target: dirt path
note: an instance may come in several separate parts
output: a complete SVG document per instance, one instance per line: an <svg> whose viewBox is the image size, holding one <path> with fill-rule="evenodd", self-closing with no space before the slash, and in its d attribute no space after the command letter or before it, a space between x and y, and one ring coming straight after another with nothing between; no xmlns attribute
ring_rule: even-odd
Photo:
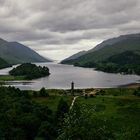
<svg viewBox="0 0 140 140"><path fill-rule="evenodd" d="M79 96L78 96L74 97L74 98L71 104L70 109L70 111L73 107L76 100Z"/></svg>

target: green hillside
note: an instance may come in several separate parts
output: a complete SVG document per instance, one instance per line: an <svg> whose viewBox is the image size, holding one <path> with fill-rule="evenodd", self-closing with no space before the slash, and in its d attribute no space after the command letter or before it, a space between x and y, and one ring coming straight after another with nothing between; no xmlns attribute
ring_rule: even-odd
<svg viewBox="0 0 140 140"><path fill-rule="evenodd" d="M106 62L110 62L115 63L120 65L124 65L129 64L127 65L131 64L135 65L133 64L139 65L140 63L140 54L135 53L131 51L126 51L120 54L114 55L112 57L108 58Z"/></svg>
<svg viewBox="0 0 140 140"><path fill-rule="evenodd" d="M64 61L60 62L63 64L72 64L76 66L89 67L94 67L100 70L101 70L109 72L114 72L114 70L110 70L110 63L116 64L115 65L115 69L119 66L122 61L124 65L128 64L130 65L126 67L134 66L132 67L138 67L139 64L140 66L140 60L139 62L140 54L140 35L134 35L129 36L124 37L123 35L123 38L125 38L121 40L121 39L113 44L104 46L99 49L96 48L95 52L93 48L93 50L92 52L90 51L86 54L79 57L77 59ZM107 66L107 68L109 64L109 70L105 70L102 68L101 68L102 66L105 67ZM117 71L120 72L121 72L121 70ZM137 64L135 63L136 61L137 63Z"/></svg>
<svg viewBox="0 0 140 140"><path fill-rule="evenodd" d="M0 69L5 68L10 66L6 61L1 58L0 59Z"/></svg>
<svg viewBox="0 0 140 140"><path fill-rule="evenodd" d="M71 61L72 60L68 61L62 61L62 63L79 64L80 66L84 66L88 63L99 62L101 62L110 57L114 55L119 54L126 51L132 51L137 53L140 54L140 38L137 38L133 39L134 38L127 40L127 39L118 43L117 43L113 45L107 46L101 49L94 52L89 53L80 57L76 59Z"/></svg>
<svg viewBox="0 0 140 140"><path fill-rule="evenodd" d="M100 70L105 72L118 73L131 74L135 74L140 75L140 55L130 51L125 51L127 52L124 52L120 54L115 55L100 63L97 63L95 67L96 67L97 70Z"/></svg>

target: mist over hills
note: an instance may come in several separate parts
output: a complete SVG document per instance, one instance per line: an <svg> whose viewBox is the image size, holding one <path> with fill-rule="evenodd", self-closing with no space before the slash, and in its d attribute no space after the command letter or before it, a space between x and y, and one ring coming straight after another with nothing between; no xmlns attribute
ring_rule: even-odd
<svg viewBox="0 0 140 140"><path fill-rule="evenodd" d="M48 62L52 61L48 59L43 57L33 50L24 45L21 44L17 42L9 42L5 40L1 39L0 40L0 54L1 62L0 64L2 64L2 59L4 63L5 62L9 64L19 64L29 62Z"/></svg>

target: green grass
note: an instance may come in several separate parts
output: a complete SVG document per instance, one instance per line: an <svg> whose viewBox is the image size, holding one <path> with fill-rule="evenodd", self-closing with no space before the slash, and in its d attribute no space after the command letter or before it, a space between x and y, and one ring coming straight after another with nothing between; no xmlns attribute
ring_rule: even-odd
<svg viewBox="0 0 140 140"><path fill-rule="evenodd" d="M106 89L104 95L98 95L95 97L89 97L86 99L83 97L79 97L77 100L78 103L82 105L84 104L85 105L90 108L93 108L95 111L95 116L97 116L99 118L103 118L110 121L112 125L112 129L119 134L119 139L123 138L122 132L127 133L126 135L128 136L129 132L130 131L135 130L135 132L140 132L140 120L139 122L140 114L140 97L138 97L131 94L134 92L134 89L121 89L123 90L117 89ZM129 133L132 134L132 133L133 132ZM114 95L115 92L115 97Z"/></svg>
<svg viewBox="0 0 140 140"><path fill-rule="evenodd" d="M25 80L25 77L23 76L18 76L4 75L0 75L0 80L3 81L8 81L21 80Z"/></svg>
<svg viewBox="0 0 140 140"><path fill-rule="evenodd" d="M52 95L48 97L34 97L33 100L34 101L38 103L45 104L51 109L54 111L56 111L58 104L61 98L62 98L68 103L69 107L72 101L73 97L69 96L56 96Z"/></svg>
<svg viewBox="0 0 140 140"><path fill-rule="evenodd" d="M87 100L84 96L80 96L81 91L79 94L79 98L76 99L76 102L81 105L85 105L86 108L92 108L94 112L94 116L92 117L96 117L99 119L103 119L108 121L112 130L113 130L116 135L117 140L122 140L126 139L130 140L134 138L136 140L138 136L135 137L135 135L139 134L140 130L140 120L139 122L140 114L140 97L132 95L136 89L116 88L114 89L109 89L97 90L99 94L94 97L88 97ZM41 104L45 104L51 109L52 109L54 113L57 109L58 104L60 99L63 98L70 105L72 102L73 97L68 95L65 95L66 90L52 89L50 90L46 90L48 91L50 96L48 97L33 97L32 100L36 102ZM90 93L95 89L85 89L86 93Z"/></svg>

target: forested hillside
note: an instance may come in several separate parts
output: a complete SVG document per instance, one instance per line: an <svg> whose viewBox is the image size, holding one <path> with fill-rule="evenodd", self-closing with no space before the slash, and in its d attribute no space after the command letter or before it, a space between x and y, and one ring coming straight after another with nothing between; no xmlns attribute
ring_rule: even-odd
<svg viewBox="0 0 140 140"><path fill-rule="evenodd" d="M115 71L121 72L132 73L133 70L133 73L139 74L139 72L137 72L139 68L140 62L139 64L140 50L140 34L134 34L136 35L132 35L122 36L123 39L120 38L122 37L116 38L117 41L112 42L112 45L109 40L109 44L108 46L106 41L105 45L106 44L105 46L100 45L91 51L91 50L87 53L75 59L71 60L65 60L60 63L65 64L72 64L76 66L89 67L94 67L100 70L111 72L117 72ZM132 69L130 70L124 70L122 71L117 68L120 65L117 65L123 62L125 68L127 63L129 63L129 65L127 65L127 69ZM115 65L116 66L112 65L118 70L114 71L112 68L110 71L110 63L114 63ZM107 67L108 71L100 67ZM137 65L136 63L137 61ZM103 43L104 45L104 42ZM129 71L131 72L128 72Z"/></svg>
<svg viewBox="0 0 140 140"><path fill-rule="evenodd" d="M0 69L5 68L11 66L11 65L6 62L6 61L1 58L0 59Z"/></svg>

